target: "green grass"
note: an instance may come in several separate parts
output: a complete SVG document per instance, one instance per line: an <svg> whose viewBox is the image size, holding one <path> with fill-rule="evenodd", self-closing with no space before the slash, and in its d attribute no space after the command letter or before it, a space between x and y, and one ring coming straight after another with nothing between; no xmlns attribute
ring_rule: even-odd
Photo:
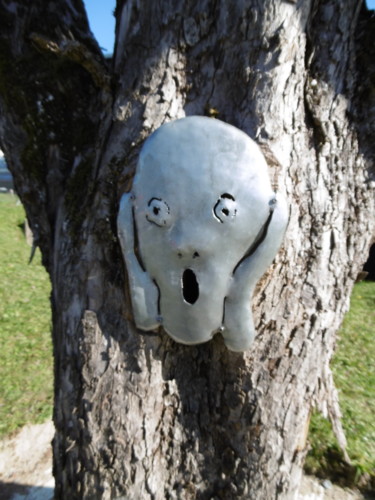
<svg viewBox="0 0 375 500"><path fill-rule="evenodd" d="M350 311L346 316L339 334L338 346L332 362L332 366L335 383L339 391L340 405L343 416L342 421L348 443L347 450L352 463L350 467L345 463L329 423L318 414L312 415L309 440L312 448L308 455L306 462L306 471L323 476L328 476L340 483L348 485L357 484L371 488L375 486L375 355L374 340L375 318L375 282L362 282L355 285L352 295Z"/></svg>
<svg viewBox="0 0 375 500"><path fill-rule="evenodd" d="M0 344L0 437L11 434L26 423L39 423L52 416L52 393L53 381L51 331L51 318L49 298L50 292L50 284L48 276L41 264L40 251L36 252L32 264L28 264L31 249L26 242L22 227L25 220L24 211L16 196L9 194L0 194Z"/></svg>

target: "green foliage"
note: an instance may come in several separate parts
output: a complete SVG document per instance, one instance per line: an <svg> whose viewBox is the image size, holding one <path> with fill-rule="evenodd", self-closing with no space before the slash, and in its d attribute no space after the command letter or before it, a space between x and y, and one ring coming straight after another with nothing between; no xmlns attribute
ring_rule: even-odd
<svg viewBox="0 0 375 500"><path fill-rule="evenodd" d="M0 314L0 436L11 433L26 423L40 423L52 415L52 396L53 380L51 330L51 318L49 298L50 292L50 284L48 276L40 262L41 258L39 250L36 252L33 262L28 264L31 249L26 242L22 227L25 220L24 210L16 197L9 194L0 194Z"/></svg>
<svg viewBox="0 0 375 500"><path fill-rule="evenodd" d="M350 311L346 316L339 334L338 346L332 362L332 366L335 383L339 391L340 405L343 416L343 425L348 443L348 453L352 463L351 466L345 463L329 423L319 413L312 416L309 439L311 448L306 461L306 471L323 477L327 476L343 484L349 485L358 484L369 487L375 484L375 368L374 360L375 354L373 335L375 322L375 282L362 282L355 285L352 295Z"/></svg>

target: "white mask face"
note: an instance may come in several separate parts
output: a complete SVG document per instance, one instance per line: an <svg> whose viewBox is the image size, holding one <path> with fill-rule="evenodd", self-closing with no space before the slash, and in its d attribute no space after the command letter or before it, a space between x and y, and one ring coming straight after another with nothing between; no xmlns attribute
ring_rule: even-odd
<svg viewBox="0 0 375 500"><path fill-rule="evenodd" d="M172 338L181 343L195 344L207 341L220 330L229 348L242 351L248 347L254 335L251 317L250 295L258 277L260 265L262 274L270 262L270 234L276 206L280 206L271 187L266 162L258 146L243 132L218 120L202 117L188 117L162 126L147 140L142 149L131 194L124 195L119 216L119 233L129 273L133 307L137 326L143 329L152 329L161 323ZM272 248L272 260L280 244L286 225L286 209L282 202L282 225L276 232ZM265 245L265 259L256 257ZM238 290L244 288L244 297L238 298ZM253 259L256 268L248 263ZM235 314L234 322L229 316Z"/></svg>

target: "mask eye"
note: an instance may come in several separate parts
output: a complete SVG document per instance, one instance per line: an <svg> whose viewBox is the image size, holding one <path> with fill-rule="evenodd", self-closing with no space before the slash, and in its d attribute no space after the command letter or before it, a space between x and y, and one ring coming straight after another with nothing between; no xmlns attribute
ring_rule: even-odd
<svg viewBox="0 0 375 500"><path fill-rule="evenodd" d="M170 215L170 209L168 205L162 200L158 198L152 198L148 203L146 213L146 217L148 221L153 223L161 227L169 226L171 216Z"/></svg>
<svg viewBox="0 0 375 500"><path fill-rule="evenodd" d="M233 220L237 213L236 203L234 197L227 193L223 193L216 203L213 209L214 216L222 223Z"/></svg>

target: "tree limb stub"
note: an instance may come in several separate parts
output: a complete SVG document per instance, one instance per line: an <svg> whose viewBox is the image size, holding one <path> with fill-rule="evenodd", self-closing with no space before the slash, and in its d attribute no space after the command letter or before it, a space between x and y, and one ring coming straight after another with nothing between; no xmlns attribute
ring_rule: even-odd
<svg viewBox="0 0 375 500"><path fill-rule="evenodd" d="M76 40L65 40L59 44L43 36L36 33L31 33L30 38L36 45L39 48L47 52L53 53L59 56L77 63L84 67L92 77L97 86L109 92L110 90L110 78L107 73L107 71L103 64L97 60L90 50L89 51L85 45Z"/></svg>

